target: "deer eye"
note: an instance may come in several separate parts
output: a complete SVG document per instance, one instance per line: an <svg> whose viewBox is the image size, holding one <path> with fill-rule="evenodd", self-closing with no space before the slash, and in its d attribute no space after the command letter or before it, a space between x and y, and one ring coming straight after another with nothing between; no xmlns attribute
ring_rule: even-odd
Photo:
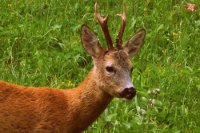
<svg viewBox="0 0 200 133"><path fill-rule="evenodd" d="M106 71L111 73L115 73L115 71L114 67L110 66L107 66L106 69Z"/></svg>

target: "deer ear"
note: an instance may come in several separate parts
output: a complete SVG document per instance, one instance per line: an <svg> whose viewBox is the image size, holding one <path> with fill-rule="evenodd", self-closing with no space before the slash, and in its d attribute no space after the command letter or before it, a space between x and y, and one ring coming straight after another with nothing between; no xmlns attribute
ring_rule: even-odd
<svg viewBox="0 0 200 133"><path fill-rule="evenodd" d="M98 57L103 49L100 45L99 41L97 37L93 31L91 31L89 27L85 25L83 25L81 29L81 39L84 47L87 53L91 55L91 56L95 58Z"/></svg>
<svg viewBox="0 0 200 133"><path fill-rule="evenodd" d="M145 36L146 32L145 29L142 29L138 31L135 35L136 36L134 36L126 42L123 48L124 48L124 52L125 50L128 54L130 58L131 57L138 53L138 52L140 49L144 41Z"/></svg>

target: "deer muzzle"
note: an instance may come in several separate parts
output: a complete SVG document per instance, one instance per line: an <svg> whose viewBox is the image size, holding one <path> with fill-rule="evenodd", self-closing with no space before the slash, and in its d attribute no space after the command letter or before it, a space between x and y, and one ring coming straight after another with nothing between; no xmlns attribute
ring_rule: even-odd
<svg viewBox="0 0 200 133"><path fill-rule="evenodd" d="M120 94L121 97L127 99L127 100L131 100L136 94L136 89L133 87L128 87L130 88L125 88Z"/></svg>

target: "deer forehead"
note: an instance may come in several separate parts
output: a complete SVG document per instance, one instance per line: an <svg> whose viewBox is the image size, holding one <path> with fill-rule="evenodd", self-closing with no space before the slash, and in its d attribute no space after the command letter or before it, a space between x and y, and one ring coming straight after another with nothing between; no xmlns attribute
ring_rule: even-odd
<svg viewBox="0 0 200 133"><path fill-rule="evenodd" d="M118 51L113 51L109 52L105 55L104 59L106 66L115 66L125 68L131 68L132 66L132 64L127 54L127 53L122 50L116 50Z"/></svg>

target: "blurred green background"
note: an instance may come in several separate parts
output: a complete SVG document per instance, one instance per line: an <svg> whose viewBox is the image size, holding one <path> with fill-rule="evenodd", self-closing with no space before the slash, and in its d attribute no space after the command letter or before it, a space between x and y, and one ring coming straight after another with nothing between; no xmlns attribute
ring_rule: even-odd
<svg viewBox="0 0 200 133"><path fill-rule="evenodd" d="M200 58L200 5L198 0L183 1L175 0L148 0L144 1L138 0L126 0L127 10L127 24L123 39L124 41L131 37L138 29L143 28L147 29L147 34L144 46L139 54L133 58L134 67L134 71L132 75L132 80L137 89L137 96L130 102L119 99L114 99L98 120L90 126L86 133L171 133L196 133L200 132ZM30 86L45 86L61 88L71 88L77 86L84 78L92 67L92 62L91 57L84 52L80 39L79 31L82 24L86 24L96 32L102 43L105 47L105 41L100 27L94 18L94 1L84 0L1 0L0 5L0 79L8 82ZM100 13L104 15L109 14L109 28L113 39L116 37L121 21L115 14L122 12L122 0L98 0ZM196 3L197 8L196 12L187 12L185 8L187 2Z"/></svg>

